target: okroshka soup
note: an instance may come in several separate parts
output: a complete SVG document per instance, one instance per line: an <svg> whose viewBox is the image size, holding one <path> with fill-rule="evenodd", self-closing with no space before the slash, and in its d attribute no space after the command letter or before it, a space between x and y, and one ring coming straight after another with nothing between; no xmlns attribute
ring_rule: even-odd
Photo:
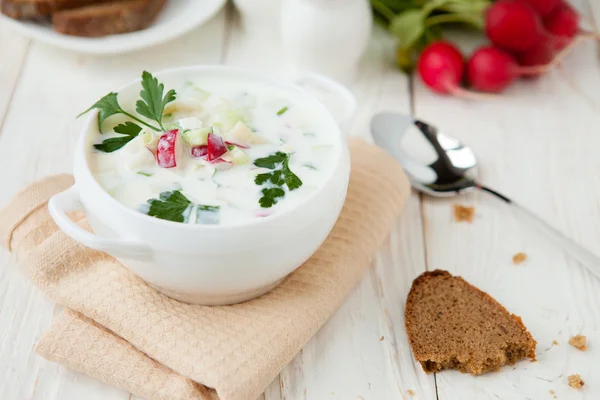
<svg viewBox="0 0 600 400"><path fill-rule="evenodd" d="M295 207L326 183L341 155L341 138L337 137L339 130L323 106L301 90L251 79L239 74L183 71L181 75L160 81L145 72L140 83L118 93L110 93L91 107L99 110L98 127L88 136L86 157L91 172L100 185L115 199L130 208L148 216L185 224L206 225L232 225L272 216Z"/></svg>

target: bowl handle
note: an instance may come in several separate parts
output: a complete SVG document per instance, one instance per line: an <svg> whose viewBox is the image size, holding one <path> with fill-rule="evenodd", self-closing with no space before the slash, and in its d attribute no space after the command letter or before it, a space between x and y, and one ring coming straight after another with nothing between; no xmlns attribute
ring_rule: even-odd
<svg viewBox="0 0 600 400"><path fill-rule="evenodd" d="M107 238L98 236L95 234L85 230L71 220L67 215L68 212L85 210L81 202L78 189L74 185L66 190L53 196L49 201L48 206L49 211L53 219L60 229L73 239L89 248L105 252L117 258L128 258L142 260L147 260L151 258L152 252L148 246L132 240Z"/></svg>
<svg viewBox="0 0 600 400"><path fill-rule="evenodd" d="M336 112L331 108L335 108L326 104L327 102L320 99L325 106L330 110L335 117L337 122L345 135L350 126L356 110L356 99L352 92L345 86L334 80L319 74L313 73L307 73L296 79L295 83L310 92L314 94L310 87L315 86L322 88L331 95L335 95L336 105L342 109Z"/></svg>

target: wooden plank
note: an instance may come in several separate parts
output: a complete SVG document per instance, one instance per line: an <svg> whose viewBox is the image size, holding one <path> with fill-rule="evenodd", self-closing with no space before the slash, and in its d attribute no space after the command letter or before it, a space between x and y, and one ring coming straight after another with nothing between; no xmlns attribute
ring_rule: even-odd
<svg viewBox="0 0 600 400"><path fill-rule="evenodd" d="M552 398L548 391L553 390L559 399L595 399L600 397L600 374L593 361L598 359L600 352L592 347L586 352L580 352L567 344L571 335L584 334L592 344L600 340L600 281L527 224L515 217L505 204L483 193L472 193L453 200L425 198L424 209L426 244L429 267L445 269L464 278L493 296L510 311L520 316L538 342L536 363L523 362L496 373L475 377L450 371L437 374L439 398L444 400L481 399L535 399ZM431 94L417 79L415 99L417 116L438 126L471 146L479 158L481 178L484 183L515 199L582 244L600 255L599 157L596 150L600 144L600 137L593 129L600 121L597 107L600 103L600 68L594 46L590 44L579 49L565 62L564 67L537 80L518 82L497 101L475 102ZM472 224L454 222L452 212L454 202L476 206L476 218ZM577 372L589 383L583 391L577 391L567 386L566 376ZM512 255L522 251L528 254L528 261L518 266L512 265Z"/></svg>
<svg viewBox="0 0 600 400"><path fill-rule="evenodd" d="M24 61L25 60L29 44L29 40L18 35L5 24L0 24L0 54L4 55L0 60L0 128L1 128L12 96Z"/></svg>
<svg viewBox="0 0 600 400"><path fill-rule="evenodd" d="M424 253L421 239L419 199L415 196L411 200L403 217L394 231L386 248L378 259L375 268L369 271L359 285L330 320L282 372L280 378L281 399L407 399L409 389L416 393L416 398L431 399L436 397L433 377L424 377L412 360L403 327L403 306L405 297L413 277L424 271ZM351 134L369 138L369 120L374 111L389 108L409 112L410 102L408 80L395 70L390 59L393 55L393 44L382 31L377 32L356 80L351 88L361 101ZM226 64L243 65L285 77L288 73L276 35L264 28L252 29L236 21L225 60ZM276 392L273 388L268 393Z"/></svg>
<svg viewBox="0 0 600 400"><path fill-rule="evenodd" d="M37 43L33 43L0 134L0 167L4 171L11 171L10 178L3 180L3 189L0 193L0 208L23 186L44 176L61 172L70 172L73 151L82 122L74 117L112 88L116 88L138 76L144 68L153 71L186 64L218 63L221 57L226 15L222 13L210 22L179 39L148 50L115 57L99 58L78 55ZM129 400L129 395L123 391L107 386L57 365L45 362L33 352L34 343L50 323L53 307L18 271L10 256L4 250L0 250L0 351L0 359L11 361L0 363L0 376L3 382L0 386L0 399L42 399L47 400L112 399ZM5 45L0 35L0 49ZM0 73L0 84L4 81ZM0 94L0 106L3 100Z"/></svg>

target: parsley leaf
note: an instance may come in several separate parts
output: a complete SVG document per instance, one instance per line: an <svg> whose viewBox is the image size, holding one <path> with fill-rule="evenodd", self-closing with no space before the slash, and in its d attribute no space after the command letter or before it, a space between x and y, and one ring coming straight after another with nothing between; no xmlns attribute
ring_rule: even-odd
<svg viewBox="0 0 600 400"><path fill-rule="evenodd" d="M285 153L281 152L277 152L266 157L257 159L254 161L254 165L262 168L275 169L278 165L283 163L289 156Z"/></svg>
<svg viewBox="0 0 600 400"><path fill-rule="evenodd" d="M118 136L120 137L115 137L104 140L101 144L94 144L94 148L98 150L103 152L110 153L120 149L136 137L134 136Z"/></svg>
<svg viewBox="0 0 600 400"><path fill-rule="evenodd" d="M269 208L278 203L278 198L283 197L286 193L280 188L266 188L262 190L263 196L259 200L259 204L264 208Z"/></svg>
<svg viewBox="0 0 600 400"><path fill-rule="evenodd" d="M276 186L272 188L266 188L261 191L263 195L259 200L261 207L268 208L277 203L279 197L283 197L285 193L282 188L286 184L288 188L291 191L301 187L303 183L297 175L293 173L289 167L289 161L290 155L282 152L277 152L266 157L255 160L254 165L259 167L266 168L273 170L272 172L258 174L254 179L255 184L260 185L270 183Z"/></svg>
<svg viewBox="0 0 600 400"><path fill-rule="evenodd" d="M141 100L136 101L136 110L139 114L157 122L164 131L165 129L162 124L163 113L165 106L176 98L176 94L175 90L169 90L163 98L164 85L156 80L151 73L144 71L142 75L142 90L140 93Z"/></svg>
<svg viewBox="0 0 600 400"><path fill-rule="evenodd" d="M177 222L184 222L186 219L186 212L193 203L179 191L169 191L160 193L160 199L151 199L146 202L150 205L147 215L166 220Z"/></svg>
<svg viewBox="0 0 600 400"><path fill-rule="evenodd" d="M118 102L116 93L111 92L99 100L89 108L85 111L79 114L77 118L87 113L93 109L99 109L98 118L98 126L100 133L102 123L109 117L113 115L120 114L124 112Z"/></svg>
<svg viewBox="0 0 600 400"><path fill-rule="evenodd" d="M298 176L289 169L288 160L287 158L283 165L283 169L282 169L285 181L285 183L290 191L294 190L302 186L302 182Z"/></svg>
<svg viewBox="0 0 600 400"><path fill-rule="evenodd" d="M140 132L142 129L140 126L132 122L125 122L125 123L117 125L117 126L113 128L116 133L124 134L124 135L136 137Z"/></svg>
<svg viewBox="0 0 600 400"><path fill-rule="evenodd" d="M94 109L99 109L98 118L98 128L100 133L102 133L102 123L110 116L118 114L123 114L144 125L156 131L159 131L159 129L145 122L122 109L118 102L117 95L116 93L111 92L98 101L88 109L77 116L77 118L85 114Z"/></svg>
<svg viewBox="0 0 600 400"><path fill-rule="evenodd" d="M286 110L287 112L289 108L288 107L284 107L278 111L277 114L279 116L280 116L286 112Z"/></svg>
<svg viewBox="0 0 600 400"><path fill-rule="evenodd" d="M100 144L95 144L94 147L98 150L108 153L110 153L120 149L136 137L142 129L140 126L132 122L126 122L126 123L117 125L114 129L115 132L120 133L127 136L122 136L110 138L105 140Z"/></svg>

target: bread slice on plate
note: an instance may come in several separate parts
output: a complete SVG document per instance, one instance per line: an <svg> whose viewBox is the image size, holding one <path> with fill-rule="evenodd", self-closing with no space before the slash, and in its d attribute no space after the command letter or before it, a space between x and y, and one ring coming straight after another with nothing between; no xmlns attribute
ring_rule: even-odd
<svg viewBox="0 0 600 400"><path fill-rule="evenodd" d="M52 21L55 30L63 34L88 37L97 37L141 30L149 26L164 6L166 0L127 0L102 4L98 4L72 9L57 12L52 15Z"/></svg>
<svg viewBox="0 0 600 400"><path fill-rule="evenodd" d="M523 324L520 317L511 314L500 304L490 296L468 283L460 277L454 277L448 271L436 270L424 273L414 280L406 301L405 312L405 323L408 336L414 356L426 372L438 372L445 369L456 369L462 372L477 375L500 369L503 365L511 365L522 359L528 358L535 362L536 342Z"/></svg>
<svg viewBox="0 0 600 400"><path fill-rule="evenodd" d="M92 4L106 2L115 0L0 0L1 8L2 13L12 18L19 19L27 19L47 17L57 11L87 6Z"/></svg>

